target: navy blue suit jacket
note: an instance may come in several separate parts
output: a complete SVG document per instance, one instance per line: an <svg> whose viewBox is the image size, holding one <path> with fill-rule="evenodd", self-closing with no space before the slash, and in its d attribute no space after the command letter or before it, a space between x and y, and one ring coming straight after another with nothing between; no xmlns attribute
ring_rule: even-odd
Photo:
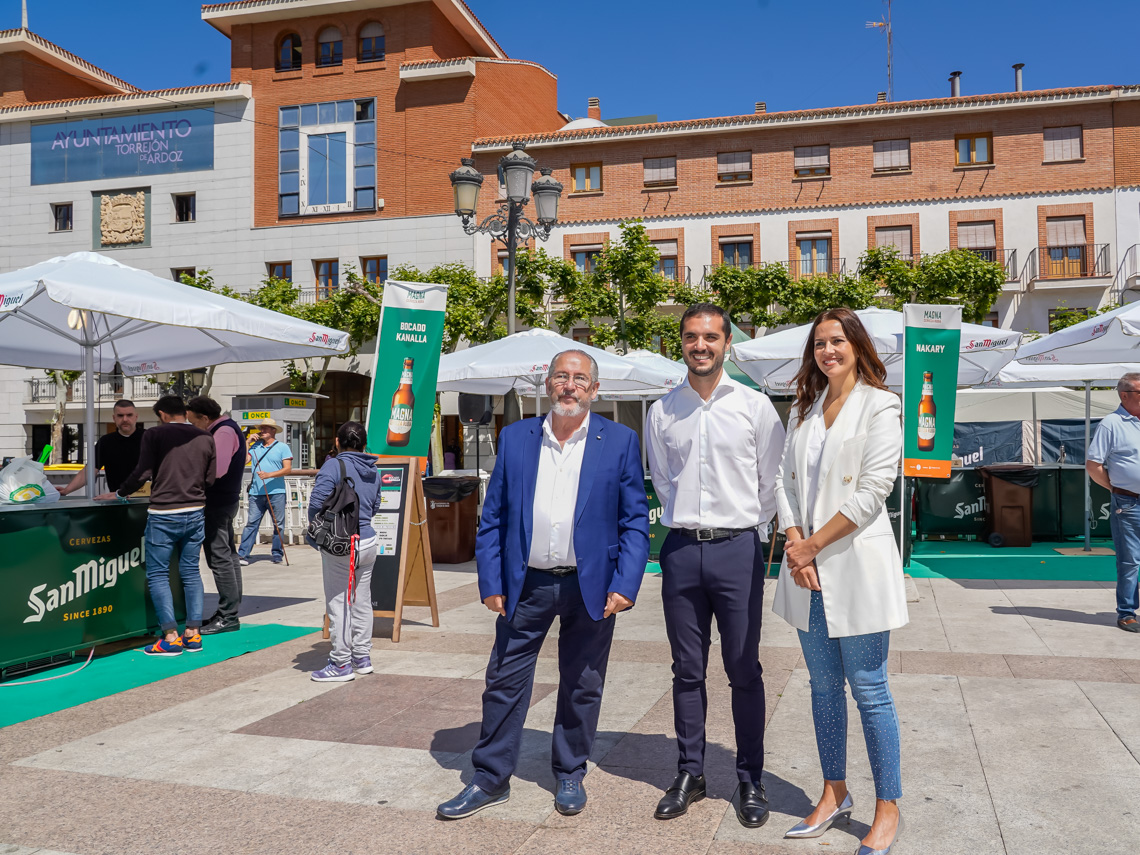
<svg viewBox="0 0 1140 855"><path fill-rule="evenodd" d="M586 609L593 619L602 620L608 592L618 592L633 602L640 587L649 554L649 521L643 469L637 435L632 429L591 413L580 474L575 513L574 544L579 584ZM505 595L506 618L512 618L524 585L532 537L533 509L544 419L530 418L508 425L499 435L497 460L486 493L476 547L480 597Z"/></svg>

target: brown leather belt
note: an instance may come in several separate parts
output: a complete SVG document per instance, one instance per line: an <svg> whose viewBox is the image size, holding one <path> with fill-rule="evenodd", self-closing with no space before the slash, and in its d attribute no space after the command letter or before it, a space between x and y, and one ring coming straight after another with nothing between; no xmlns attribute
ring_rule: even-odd
<svg viewBox="0 0 1140 855"><path fill-rule="evenodd" d="M1113 494L1134 498L1140 498L1140 494L1138 493L1114 486L1110 489Z"/></svg>

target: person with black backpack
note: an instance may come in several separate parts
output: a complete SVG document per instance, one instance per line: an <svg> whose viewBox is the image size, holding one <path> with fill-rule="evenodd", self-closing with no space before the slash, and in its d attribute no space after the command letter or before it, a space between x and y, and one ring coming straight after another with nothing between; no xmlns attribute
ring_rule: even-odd
<svg viewBox="0 0 1140 855"><path fill-rule="evenodd" d="M310 539L321 551L323 578L332 649L328 664L310 675L314 682L345 682L353 680L356 674L369 674L374 671L370 658L372 630L371 576L378 541L371 521L379 506L379 480L375 457L363 452L367 441L365 426L350 420L341 425L336 436L337 456L326 459L315 480L308 509Z"/></svg>

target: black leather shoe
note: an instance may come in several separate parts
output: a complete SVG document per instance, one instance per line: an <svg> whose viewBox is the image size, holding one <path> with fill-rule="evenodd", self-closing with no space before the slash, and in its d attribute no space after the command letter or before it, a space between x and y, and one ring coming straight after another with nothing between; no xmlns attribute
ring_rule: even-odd
<svg viewBox="0 0 1140 855"><path fill-rule="evenodd" d="M220 617L219 616L202 625L199 631L203 635L208 635L236 631L240 630L240 621L236 618L229 619Z"/></svg>
<svg viewBox="0 0 1140 855"><path fill-rule="evenodd" d="M689 805L706 797L706 782L704 776L694 776L687 772L680 772L657 806L654 816L658 819L665 820L681 816L687 813Z"/></svg>
<svg viewBox="0 0 1140 855"><path fill-rule="evenodd" d="M736 814L742 826L749 828L758 828L764 825L769 818L769 811L764 791L762 786L757 786L749 782L741 782L738 787L734 799L736 807Z"/></svg>

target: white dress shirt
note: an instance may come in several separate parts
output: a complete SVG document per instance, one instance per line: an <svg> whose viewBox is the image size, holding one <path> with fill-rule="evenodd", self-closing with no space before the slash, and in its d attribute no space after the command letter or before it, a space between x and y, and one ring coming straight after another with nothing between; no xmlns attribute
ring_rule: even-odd
<svg viewBox="0 0 1140 855"><path fill-rule="evenodd" d="M663 509L662 524L671 528L722 528L741 529L765 527L776 511L774 488L786 434L773 405L766 396L747 387L723 373L707 402L686 381L650 407L646 427L648 456L652 480Z"/></svg>
<svg viewBox="0 0 1140 855"><path fill-rule="evenodd" d="M589 414L563 445L553 433L551 416L544 420L539 462L534 497L532 535L528 564L533 567L547 569L559 566L577 566L573 541L574 519L579 481L589 424Z"/></svg>

